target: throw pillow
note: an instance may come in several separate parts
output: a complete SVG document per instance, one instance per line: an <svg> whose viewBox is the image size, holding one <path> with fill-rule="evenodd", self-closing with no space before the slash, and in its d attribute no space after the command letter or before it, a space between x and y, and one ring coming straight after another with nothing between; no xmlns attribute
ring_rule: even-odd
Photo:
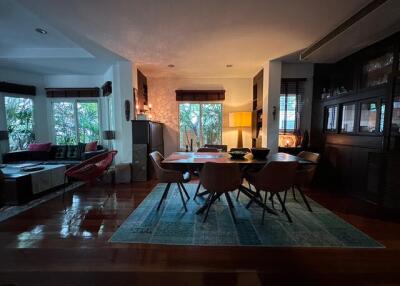
<svg viewBox="0 0 400 286"><path fill-rule="evenodd" d="M85 147L85 152L89 152L96 151L97 149L97 141L92 141L94 142L87 143Z"/></svg>
<svg viewBox="0 0 400 286"><path fill-rule="evenodd" d="M80 159L80 155L79 148L77 145L69 145L67 148L66 158L69 159Z"/></svg>
<svg viewBox="0 0 400 286"><path fill-rule="evenodd" d="M42 151L49 152L51 148L51 143L31 143L33 144L29 144L28 149L30 151Z"/></svg>
<svg viewBox="0 0 400 286"><path fill-rule="evenodd" d="M65 159L67 146L59 145L55 146L53 146L53 149L52 147L54 154L54 159Z"/></svg>

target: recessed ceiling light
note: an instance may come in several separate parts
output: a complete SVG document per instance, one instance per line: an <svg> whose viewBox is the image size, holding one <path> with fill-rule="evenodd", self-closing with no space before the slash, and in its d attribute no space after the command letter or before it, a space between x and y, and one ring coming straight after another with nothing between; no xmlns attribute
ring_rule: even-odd
<svg viewBox="0 0 400 286"><path fill-rule="evenodd" d="M229 68L233 67L233 65L231 64L227 64L226 67Z"/></svg>
<svg viewBox="0 0 400 286"><path fill-rule="evenodd" d="M175 67L175 65L171 64L169 64L168 67L171 68Z"/></svg>
<svg viewBox="0 0 400 286"><path fill-rule="evenodd" d="M45 30L41 28L36 28L35 31L41 34L46 34L49 33Z"/></svg>

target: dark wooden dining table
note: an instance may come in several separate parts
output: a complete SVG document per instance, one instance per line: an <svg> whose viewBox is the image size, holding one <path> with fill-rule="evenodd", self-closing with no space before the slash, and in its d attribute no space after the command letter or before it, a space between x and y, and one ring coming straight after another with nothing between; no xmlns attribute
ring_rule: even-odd
<svg viewBox="0 0 400 286"><path fill-rule="evenodd" d="M202 165L207 162L239 164L244 170L246 167L257 166L261 167L266 164L273 161L287 162L292 161L297 161L301 165L315 164L312 162L296 156L284 153L278 153L270 154L265 158L256 158L250 153L246 154L242 159L233 159L229 153L225 152L174 152L162 161L163 166L171 169L182 170L185 168L191 169L196 168L201 169ZM240 191L251 199L257 204L268 212L276 215L276 212L263 203L258 197L256 192L242 185ZM196 212L200 213L206 209L206 204ZM206 191L198 195L203 195L209 192Z"/></svg>

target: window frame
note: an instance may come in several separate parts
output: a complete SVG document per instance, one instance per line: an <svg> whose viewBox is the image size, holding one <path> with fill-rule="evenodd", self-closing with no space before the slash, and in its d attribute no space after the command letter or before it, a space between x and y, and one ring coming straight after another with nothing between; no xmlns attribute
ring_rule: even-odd
<svg viewBox="0 0 400 286"><path fill-rule="evenodd" d="M200 141L202 146L204 146L203 136L202 119L201 121L202 115L202 107L200 107L204 104L219 104L221 107L221 133L220 131L221 145L222 143L223 123L224 122L223 115L223 102L217 101L179 101L178 103L177 101L178 119L178 150L183 151L185 151L184 146L183 149L180 145L180 137L181 133L180 126L180 105L187 104L199 104L200 106L199 110L200 124Z"/></svg>
<svg viewBox="0 0 400 286"><path fill-rule="evenodd" d="M6 105L5 98L8 97L18 98L29 99L32 101L32 131L34 135L35 141L37 136L36 137L37 132L36 128L35 104L36 106L35 101L33 96L27 95L10 93L4 92L0 92L0 100L2 101L2 105L0 107L2 110L4 107L4 115L5 129L8 130L7 123L6 109ZM10 150L10 140L8 140L7 148Z"/></svg>
<svg viewBox="0 0 400 286"><path fill-rule="evenodd" d="M75 135L77 144L80 143L79 140L79 127L78 110L77 105L78 107L78 102L89 102L93 103L93 102L97 103L98 113L98 123L99 133L98 142L102 142L102 127L101 129L102 116L101 103L100 98L90 98L85 97L81 98L53 98L50 102L50 112L51 120L50 118L51 126L51 137L54 143L55 144L56 144L56 140L54 116L54 111L53 104L55 103L64 102L68 102L73 103L74 113L74 120L76 128Z"/></svg>

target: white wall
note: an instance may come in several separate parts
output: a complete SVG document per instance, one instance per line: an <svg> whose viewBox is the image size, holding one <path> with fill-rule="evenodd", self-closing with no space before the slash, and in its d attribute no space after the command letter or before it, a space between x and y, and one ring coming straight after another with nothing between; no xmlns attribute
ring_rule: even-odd
<svg viewBox="0 0 400 286"><path fill-rule="evenodd" d="M278 150L279 126L279 101L280 95L281 77L282 65L280 61L268 61L263 67L264 71L263 82L263 105L262 142L262 146L270 149L272 153L276 153ZM275 109L275 119L273 115Z"/></svg>
<svg viewBox="0 0 400 286"><path fill-rule="evenodd" d="M229 148L235 147L237 143L237 129L233 128L229 128L228 116L229 112L240 111L252 111L252 78L158 78L148 78L149 96L149 101L153 107L152 112L153 120L164 122L164 142L165 156L178 150L179 146L179 140L178 103L176 100L176 95L175 90L180 89L204 90L209 89L221 89L225 90L225 99L223 102L223 122L222 143L227 144ZM244 147L251 147L251 128L243 128L243 143Z"/></svg>
<svg viewBox="0 0 400 286"><path fill-rule="evenodd" d="M311 124L312 107L313 89L313 83L314 65L310 63L299 64L293 63L282 63L282 78L305 78L306 80L304 88L304 94L303 121L300 127L303 134L306 129L310 134Z"/></svg>
<svg viewBox="0 0 400 286"><path fill-rule="evenodd" d="M105 80L112 80L112 112L111 125L115 128L116 138L114 143L115 149L118 149L118 154L115 160L118 163L132 163L132 128L131 119L133 119L134 102L133 101L133 88L134 84L132 75L133 67L132 63L127 61L119 61L112 66L105 74ZM125 120L125 100L129 100L131 113L129 121Z"/></svg>

